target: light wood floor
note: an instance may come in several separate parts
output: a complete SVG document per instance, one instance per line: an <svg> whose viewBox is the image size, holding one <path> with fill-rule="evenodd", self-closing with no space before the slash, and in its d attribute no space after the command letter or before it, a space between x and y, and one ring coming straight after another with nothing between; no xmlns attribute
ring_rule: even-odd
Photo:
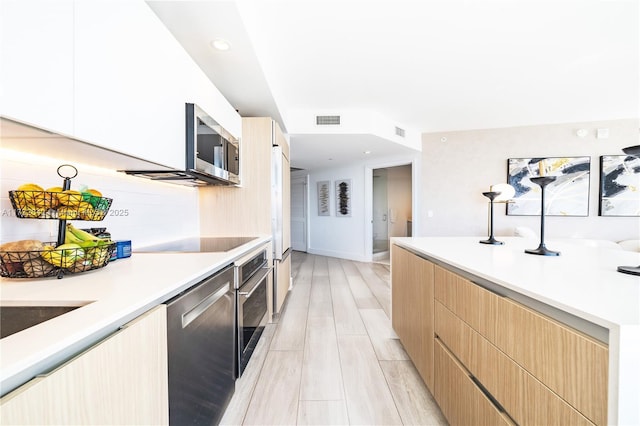
<svg viewBox="0 0 640 426"><path fill-rule="evenodd" d="M392 328L389 318L390 310L389 266L381 264L357 262L293 252L292 271L294 283L278 323L268 325L243 375L236 383L236 391L221 423L227 425L274 425L278 424L329 425L351 424L372 425L412 424L419 425L447 425L446 421L404 350Z"/></svg>

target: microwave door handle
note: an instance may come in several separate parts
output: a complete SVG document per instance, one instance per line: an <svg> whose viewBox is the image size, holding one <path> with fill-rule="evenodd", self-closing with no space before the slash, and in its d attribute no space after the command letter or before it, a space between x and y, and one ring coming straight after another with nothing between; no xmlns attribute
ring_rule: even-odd
<svg viewBox="0 0 640 426"><path fill-rule="evenodd" d="M251 297L251 296L256 290L265 277L270 273L272 268L270 267L264 267L262 268L263 272L259 274L258 274L250 280L250 282L255 281L256 283L251 290L247 292L241 291L238 292L239 295L243 296L248 299ZM247 285L249 284L248 282Z"/></svg>

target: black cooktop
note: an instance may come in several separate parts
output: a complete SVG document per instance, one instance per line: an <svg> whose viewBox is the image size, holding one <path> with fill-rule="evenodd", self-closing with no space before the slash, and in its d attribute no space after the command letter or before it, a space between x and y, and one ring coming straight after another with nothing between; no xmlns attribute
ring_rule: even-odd
<svg viewBox="0 0 640 426"><path fill-rule="evenodd" d="M192 237L158 244L141 248L133 251L140 253L151 252L176 252L191 253L200 252L224 252L232 250L244 244L257 238L258 237Z"/></svg>

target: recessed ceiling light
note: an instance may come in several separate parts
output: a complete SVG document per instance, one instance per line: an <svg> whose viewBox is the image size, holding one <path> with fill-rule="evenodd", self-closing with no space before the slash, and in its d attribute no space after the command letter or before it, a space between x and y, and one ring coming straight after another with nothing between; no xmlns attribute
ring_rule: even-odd
<svg viewBox="0 0 640 426"><path fill-rule="evenodd" d="M364 154L371 154L371 151L367 150L368 151L363 151Z"/></svg>
<svg viewBox="0 0 640 426"><path fill-rule="evenodd" d="M230 49L230 44L229 42L225 40L220 38L217 38L212 41L211 42L211 46L218 50L222 51L226 51Z"/></svg>

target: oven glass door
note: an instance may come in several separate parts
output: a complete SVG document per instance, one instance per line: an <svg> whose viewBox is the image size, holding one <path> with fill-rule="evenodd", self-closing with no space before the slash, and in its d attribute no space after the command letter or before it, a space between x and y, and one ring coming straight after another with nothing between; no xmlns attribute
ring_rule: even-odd
<svg viewBox="0 0 640 426"><path fill-rule="evenodd" d="M249 281L238 289L238 377L240 377L245 368L262 333L267 320L267 297L268 279L270 275L271 268L265 267L259 270Z"/></svg>

